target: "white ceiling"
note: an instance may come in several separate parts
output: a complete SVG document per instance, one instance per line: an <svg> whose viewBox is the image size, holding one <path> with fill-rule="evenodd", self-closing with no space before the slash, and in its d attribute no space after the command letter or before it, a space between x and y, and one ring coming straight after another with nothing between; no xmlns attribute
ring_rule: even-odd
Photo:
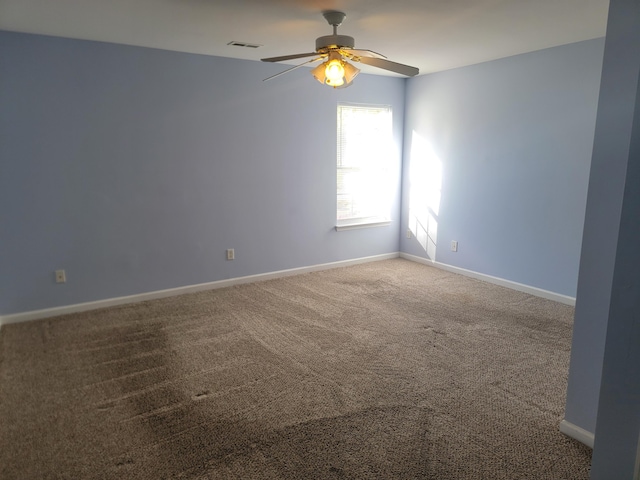
<svg viewBox="0 0 640 480"><path fill-rule="evenodd" d="M337 33L355 37L356 48L369 49L386 55L390 60L418 67L421 74L444 70L550 47L605 36L609 0L256 0L0 0L0 29L126 44L178 51L255 60L266 57L314 51L316 37L332 34L332 30L320 13L324 10L342 10L348 15ZM263 45L256 50L227 45L231 40ZM362 68L364 73L390 74L384 70Z"/></svg>

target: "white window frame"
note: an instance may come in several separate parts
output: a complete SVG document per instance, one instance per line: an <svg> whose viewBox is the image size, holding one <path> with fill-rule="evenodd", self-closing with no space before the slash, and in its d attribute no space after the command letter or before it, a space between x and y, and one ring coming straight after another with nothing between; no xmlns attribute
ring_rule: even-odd
<svg viewBox="0 0 640 480"><path fill-rule="evenodd" d="M384 226L391 224L392 160L393 133L392 108L388 105L339 103L337 110L337 131L336 230ZM349 125L348 120L359 113L372 116L362 125ZM350 214L345 210L352 210Z"/></svg>

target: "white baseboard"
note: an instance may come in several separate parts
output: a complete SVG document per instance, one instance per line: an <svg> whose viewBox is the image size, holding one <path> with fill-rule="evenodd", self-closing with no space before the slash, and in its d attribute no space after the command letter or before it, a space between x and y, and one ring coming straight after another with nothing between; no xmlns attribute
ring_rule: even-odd
<svg viewBox="0 0 640 480"><path fill-rule="evenodd" d="M312 272L395 258L399 258L399 252L386 254L321 264L235 278L150 292L83 303L0 316L0 326L7 324L36 320L61 315L138 302L168 297L177 295L221 288L236 285Z"/></svg>
<svg viewBox="0 0 640 480"><path fill-rule="evenodd" d="M578 441L591 448L593 448L594 444L594 434L563 419L559 426L559 430L564 434Z"/></svg>
<svg viewBox="0 0 640 480"><path fill-rule="evenodd" d="M518 291L554 301L571 306L575 306L575 298L523 284L461 268L433 261L429 259L405 253L400 253L400 257L413 261L438 268L448 271L491 283Z"/></svg>
<svg viewBox="0 0 640 480"><path fill-rule="evenodd" d="M448 271L520 291L568 305L575 306L575 298L563 295L511 281L444 264L406 253L395 252L386 254L328 263L241 277L138 294L58 307L50 308L0 316L0 325L36 320L61 315L138 302L189 293L220 288L247 283L295 275L311 272L400 257L408 260L442 269Z"/></svg>

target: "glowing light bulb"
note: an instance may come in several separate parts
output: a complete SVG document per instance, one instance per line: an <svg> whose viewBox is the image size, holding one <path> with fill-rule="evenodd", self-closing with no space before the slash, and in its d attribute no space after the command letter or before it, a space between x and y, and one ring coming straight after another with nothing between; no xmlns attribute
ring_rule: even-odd
<svg viewBox="0 0 640 480"><path fill-rule="evenodd" d="M326 63L325 72L326 78L325 83L331 86L336 87L340 86L344 84L344 80L345 70L341 60L337 59L333 59Z"/></svg>

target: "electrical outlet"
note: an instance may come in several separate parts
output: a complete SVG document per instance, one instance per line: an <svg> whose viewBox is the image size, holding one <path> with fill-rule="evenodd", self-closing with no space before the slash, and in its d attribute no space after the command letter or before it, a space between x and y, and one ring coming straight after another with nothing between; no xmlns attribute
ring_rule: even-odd
<svg viewBox="0 0 640 480"><path fill-rule="evenodd" d="M55 271L55 282L58 283L66 283L66 275L65 270L61 269Z"/></svg>
<svg viewBox="0 0 640 480"><path fill-rule="evenodd" d="M406 238L412 238L412 233L410 229L407 229L406 234Z"/></svg>
<svg viewBox="0 0 640 480"><path fill-rule="evenodd" d="M458 241L452 240L451 243L451 251L453 252L457 252L458 250Z"/></svg>
<svg viewBox="0 0 640 480"><path fill-rule="evenodd" d="M226 252L226 256L227 260L234 260L235 258L235 254L234 249L227 249Z"/></svg>

